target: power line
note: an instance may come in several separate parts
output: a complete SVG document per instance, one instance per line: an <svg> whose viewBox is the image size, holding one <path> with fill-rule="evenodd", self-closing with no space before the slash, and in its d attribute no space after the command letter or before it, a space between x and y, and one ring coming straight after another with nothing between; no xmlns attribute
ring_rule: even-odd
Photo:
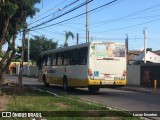
<svg viewBox="0 0 160 120"><path fill-rule="evenodd" d="M108 22L118 21L118 20L126 18L131 16L136 15L138 14L146 11L154 8L160 6L160 4L157 4L157 5L144 9L130 14L129 15L118 18L114 19L108 20Z"/></svg>
<svg viewBox="0 0 160 120"><path fill-rule="evenodd" d="M113 23L111 22L116 22L122 20L127 20L127 16L128 17L139 14L151 9L155 8L159 6L160 6L160 4L158 4L153 6L152 6L139 11L137 11L126 16L120 17L118 18L105 21L101 21L103 22L107 22L109 23L104 23L106 24ZM100 25L95 26L97 27L104 25L105 24L103 24ZM133 18L133 19L137 19L138 17L137 18ZM153 17L152 15L151 17ZM95 23L93 24L95 25ZM139 16L139 18L140 18L140 17ZM128 19L129 19L130 18L128 18ZM131 17L131 19L132 19L132 18ZM92 26L92 25L91 24L91 26Z"/></svg>
<svg viewBox="0 0 160 120"><path fill-rule="evenodd" d="M123 21L127 20L131 20L134 19L132 20L143 19L147 19L145 18L153 19L153 17L160 17L160 15L153 15L151 16L146 16L138 17L128 18L124 18ZM65 22L64 24L60 24L60 25L67 26L73 28L73 29L82 30L82 29L71 27L72 25L75 26L75 24L80 25L78 24L82 24L82 22L80 23L75 23L71 22L73 23L67 23L70 25L65 25ZM100 22L96 22L89 25L93 27L93 25L97 25L95 26L98 27L102 25L105 25L105 23L101 23L106 21L104 21L98 21ZM100 24L98 25L95 24ZM84 30L83 29L83 31L84 31Z"/></svg>
<svg viewBox="0 0 160 120"><path fill-rule="evenodd" d="M56 13L67 8L68 7L74 4L80 0L76 0L71 3L63 7L62 8L62 9L57 10L57 11L46 16L35 21L29 24L30 25L37 22L47 18L47 17L51 16ZM58 7L61 3L62 4L62 2L56 6L54 8ZM46 12L44 12L46 13L52 9L50 9ZM63 3L66 1L67 0L64 0ZM43 13L43 14L44 14L44 13Z"/></svg>
<svg viewBox="0 0 160 120"><path fill-rule="evenodd" d="M142 25L149 23L155 22L160 20L160 18L158 19L157 19L150 21L142 23L140 23L138 24L125 27L113 29L107 31L103 31L103 32L107 32L119 30L124 29L130 28ZM98 32L93 32L96 33L100 33Z"/></svg>
<svg viewBox="0 0 160 120"><path fill-rule="evenodd" d="M150 16L145 16L139 17L127 18L121 19L122 21L131 20L144 19L148 18L149 19L153 19L153 17L160 17L160 15L154 15ZM90 24L90 26L95 25L97 26L95 27L97 27L107 24L111 23L111 22L107 23L105 22L107 21L101 21L94 23ZM113 21L113 22L117 22L118 21ZM96 25L97 24L99 25Z"/></svg>
<svg viewBox="0 0 160 120"><path fill-rule="evenodd" d="M157 7L160 6L160 4L158 4L153 6L152 6L148 8L142 9L144 10L137 11L128 15L121 17L113 19L112 19L105 21L100 21L102 22L106 22L104 24L98 25L95 27L101 26L105 24L110 24L108 23L116 22L122 20L128 20L126 18L130 19L128 17L136 15L142 13L146 11ZM135 19L137 19L136 17ZM95 24L94 23L94 25L95 25Z"/></svg>
<svg viewBox="0 0 160 120"><path fill-rule="evenodd" d="M42 23L37 25L30 28L28 29L32 29L40 26L50 22L63 16L76 10L79 9L79 8L84 6L85 5L86 5L86 2L84 2L79 5L75 7L70 10L69 10L66 12L54 18ZM93 1L94 0L89 0L87 3L89 3Z"/></svg>
<svg viewBox="0 0 160 120"><path fill-rule="evenodd" d="M54 34L64 35L66 35L55 30L52 31L47 29L43 29ZM55 32L56 32L56 33L55 34Z"/></svg>
<svg viewBox="0 0 160 120"><path fill-rule="evenodd" d="M156 16L152 16L148 17L143 17L131 18L127 18L129 19L125 18L121 21L127 22L125 21L127 20L135 20L145 18L152 19L154 19L152 18ZM97 28L101 26L103 26L107 24L111 23L110 21L109 23L105 23L97 25L93 26L95 25L89 25L92 27L96 27ZM158 16L155 17L160 17L160 15ZM114 21L112 22L117 22L118 21Z"/></svg>
<svg viewBox="0 0 160 120"><path fill-rule="evenodd" d="M56 4L55 8L59 6L68 0L65 0L63 1L57 5Z"/></svg>
<svg viewBox="0 0 160 120"><path fill-rule="evenodd" d="M39 28L35 29L29 28L29 30L34 31L32 30L37 30L45 28L59 24L70 20L81 16L86 14L86 12L83 13L78 15L70 18L57 23L46 26ZM110 2L100 6L89 11L88 12L88 13L96 10L100 8L104 7L113 3L119 0L114 0Z"/></svg>
<svg viewBox="0 0 160 120"><path fill-rule="evenodd" d="M42 7L46 6L45 7L49 5L51 5L49 4L55 0L50 0L52 1L48 1L48 4L46 1L46 4Z"/></svg>
<svg viewBox="0 0 160 120"><path fill-rule="evenodd" d="M144 16L144 17L133 17L133 18L124 18L123 21L126 21L126 20L137 20L137 19L146 19L147 17L148 19L153 19L153 17L160 17L160 15L153 15L153 16ZM97 28L98 27L102 26L102 25L105 25L110 23L103 23L103 24L100 24L98 21L97 23L93 23L93 25L92 24L90 24L91 27L93 27L93 26ZM69 25L69 27L73 28L73 29L77 29L77 30L86 31L79 28L74 28L74 27L71 27L71 25ZM60 24L64 26L67 26L68 25ZM76 23L70 23L70 24L76 24ZM81 23L77 23L77 24L81 24ZM104 22L104 21L101 21L101 22ZM96 25L96 24L99 24L99 25ZM116 21L115 21L116 22ZM94 26L95 25L95 26Z"/></svg>
<svg viewBox="0 0 160 120"><path fill-rule="evenodd" d="M49 0L44 2L43 0L42 1L42 6L41 10L45 8L45 7L49 5L50 4L47 5L43 5L48 2L49 3L53 2L55 0L53 0L49 2ZM40 17L41 13L40 15L34 18L34 19L38 19L36 18ZM29 21L30 22L34 21L33 20L33 19ZM46 13L49 11L45 12Z"/></svg>
<svg viewBox="0 0 160 120"><path fill-rule="evenodd" d="M98 10L91 13L89 15L90 15L97 12L99 12L101 10L105 9L104 9L119 3L125 0L121 0L121 1L115 3L100 9L100 10ZM78 29L79 31L85 31L85 30L83 30L83 28L74 28L72 27L73 29ZM74 19L74 21L83 17L83 15L77 18L77 19ZM65 25L66 23L68 24L69 22L66 22L60 25ZM74 26L76 25L73 22ZM70 22L73 21L72 19ZM79 24L82 24L82 23L79 23ZM78 24L78 23L77 24ZM71 26L70 27L71 27Z"/></svg>

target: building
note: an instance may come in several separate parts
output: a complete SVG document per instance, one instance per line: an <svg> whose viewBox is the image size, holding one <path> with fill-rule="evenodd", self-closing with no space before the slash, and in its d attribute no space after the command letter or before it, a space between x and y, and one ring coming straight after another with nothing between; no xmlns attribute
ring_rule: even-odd
<svg viewBox="0 0 160 120"><path fill-rule="evenodd" d="M160 56L152 52L148 51L146 53L146 62L155 63L160 63ZM137 61L144 61L144 52L140 54L136 56L135 56L134 60Z"/></svg>
<svg viewBox="0 0 160 120"><path fill-rule="evenodd" d="M130 52L129 50L128 57L128 61L130 61L134 60L135 56L137 56L142 53L143 53L143 51L131 50Z"/></svg>

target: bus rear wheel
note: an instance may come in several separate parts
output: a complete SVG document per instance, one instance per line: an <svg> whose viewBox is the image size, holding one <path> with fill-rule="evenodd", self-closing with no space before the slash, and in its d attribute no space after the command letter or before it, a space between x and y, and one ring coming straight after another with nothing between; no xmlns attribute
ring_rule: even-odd
<svg viewBox="0 0 160 120"><path fill-rule="evenodd" d="M44 86L48 87L49 85L50 84L46 82L46 78L44 74L43 78Z"/></svg>
<svg viewBox="0 0 160 120"><path fill-rule="evenodd" d="M100 89L100 87L95 87L89 86L88 88L89 92L98 92Z"/></svg>

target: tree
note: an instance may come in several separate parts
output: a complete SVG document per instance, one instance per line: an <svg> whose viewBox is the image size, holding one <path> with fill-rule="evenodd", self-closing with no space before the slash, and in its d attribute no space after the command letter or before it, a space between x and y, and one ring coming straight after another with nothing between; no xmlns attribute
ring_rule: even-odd
<svg viewBox="0 0 160 120"><path fill-rule="evenodd" d="M13 59L16 52L15 43L16 38L19 31L21 31L24 26L26 27L26 21L27 17L33 17L38 10L38 9L34 7L36 3L40 3L40 0L0 0L0 38L0 54L1 58L0 63L0 82L1 84L4 80L4 75L9 65ZM4 55L2 55L2 48L5 43L9 44L7 50Z"/></svg>
<svg viewBox="0 0 160 120"><path fill-rule="evenodd" d="M43 51L44 51L57 48L57 42L54 42L53 39L48 39L44 36L34 36L34 38L31 38L30 41L30 59L33 61L38 61L40 57L40 53ZM26 47L28 47L27 45Z"/></svg>
<svg viewBox="0 0 160 120"><path fill-rule="evenodd" d="M152 51L152 48L147 48L146 51Z"/></svg>
<svg viewBox="0 0 160 120"><path fill-rule="evenodd" d="M20 62L21 61L22 47L20 46L18 46L16 52L16 53L13 60L15 62ZM26 56L28 55L28 51L27 50L29 49L25 48L24 51L24 62L27 62L28 58Z"/></svg>
<svg viewBox="0 0 160 120"><path fill-rule="evenodd" d="M49 39L44 36L34 36L34 37L30 39L30 59L35 62L39 60L40 58L40 54L43 50L44 51L57 48L57 42L54 42L53 39ZM27 63L28 57L28 42L26 41L28 41L26 38L25 42L24 57L24 61L26 61ZM22 47L21 46L16 47L18 48L17 53L16 53L14 61L20 61L18 60L22 58L21 57Z"/></svg>
<svg viewBox="0 0 160 120"><path fill-rule="evenodd" d="M72 39L74 39L74 34L72 32L68 31L68 33L66 30L65 35L65 40L64 47L67 47L68 45L68 40L71 35Z"/></svg>

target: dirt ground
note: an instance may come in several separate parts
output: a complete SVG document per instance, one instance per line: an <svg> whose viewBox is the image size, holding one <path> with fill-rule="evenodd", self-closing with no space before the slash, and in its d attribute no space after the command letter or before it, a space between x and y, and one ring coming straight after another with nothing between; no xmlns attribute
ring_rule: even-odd
<svg viewBox="0 0 160 120"><path fill-rule="evenodd" d="M0 96L0 111L5 111L8 101L8 99L6 95L2 95L4 96Z"/></svg>

